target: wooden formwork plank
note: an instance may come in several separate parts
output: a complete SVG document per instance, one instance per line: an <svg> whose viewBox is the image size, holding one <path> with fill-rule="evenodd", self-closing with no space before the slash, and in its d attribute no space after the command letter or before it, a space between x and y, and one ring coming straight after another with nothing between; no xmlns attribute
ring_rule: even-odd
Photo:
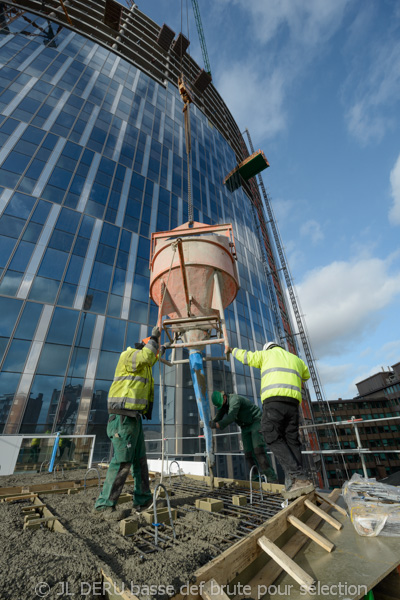
<svg viewBox="0 0 400 600"><path fill-rule="evenodd" d="M323 502L327 502L330 506L336 510L344 516L348 517L348 514L346 510L334 502L331 501L328 496L325 495L321 493L316 492L316 496L319 501Z"/></svg>
<svg viewBox="0 0 400 600"><path fill-rule="evenodd" d="M331 553L334 548L334 544L315 531L296 517L292 516L288 516L288 522L291 524L304 534L323 548Z"/></svg>
<svg viewBox="0 0 400 600"><path fill-rule="evenodd" d="M270 540L274 541L288 528L287 519L288 515L301 516L304 512L304 504L307 498L314 498L314 491L309 494L298 498L289 505L244 538L237 542L221 555L217 557L196 571L194 575L196 578L196 584L214 579L221 585L225 585L229 583L241 572L247 567L252 564L255 559L262 554L262 549L258 546L257 541L262 535L266 535ZM191 600L200 599L199 593L193 593L188 596Z"/></svg>
<svg viewBox="0 0 400 600"><path fill-rule="evenodd" d="M222 588L214 579L209 580L211 581L206 582L203 587L202 596L203 600L229 600L229 598Z"/></svg>
<svg viewBox="0 0 400 600"><path fill-rule="evenodd" d="M257 542L264 552L265 552L278 564L298 583L307 590L311 588L316 581L300 567L275 544L265 536L262 536Z"/></svg>
<svg viewBox="0 0 400 600"><path fill-rule="evenodd" d="M307 499L304 503L306 507L310 509L317 514L328 523L333 527L338 530L342 529L343 528L343 524L338 521L331 516L327 514L324 510L318 507L312 502L308 500Z"/></svg>
<svg viewBox="0 0 400 600"><path fill-rule="evenodd" d="M269 586L273 584L282 572L284 570L278 564L271 560L250 580L246 584L251 588L250 596L254 598L260 597L260 589L267 590ZM282 548L286 555L293 558L309 540L302 532L297 531ZM323 519L314 513L307 519L306 523L310 528L315 529ZM335 502L339 497L341 492L340 489L335 489L329 494L329 498ZM331 504L325 503L320 507L326 511L331 509ZM232 600L241 600L242 596L237 596Z"/></svg>
<svg viewBox="0 0 400 600"><path fill-rule="evenodd" d="M101 576L103 580L104 586L104 593L105 597L109 600L139 600L139 598L128 590L121 591L117 586L115 582L105 573L103 569L101 569Z"/></svg>

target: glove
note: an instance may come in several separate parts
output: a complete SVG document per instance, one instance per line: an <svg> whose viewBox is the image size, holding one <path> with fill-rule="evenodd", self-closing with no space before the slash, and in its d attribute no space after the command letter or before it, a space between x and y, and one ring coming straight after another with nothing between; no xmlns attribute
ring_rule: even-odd
<svg viewBox="0 0 400 600"><path fill-rule="evenodd" d="M229 347L226 352L226 357L229 358L229 357L232 352L232 348Z"/></svg>
<svg viewBox="0 0 400 600"><path fill-rule="evenodd" d="M212 429L216 429L216 425L215 421L211 420L210 419L209 424L210 428Z"/></svg>
<svg viewBox="0 0 400 600"><path fill-rule="evenodd" d="M164 346L163 344L160 348L160 357L161 357L165 354L166 348L165 344Z"/></svg>
<svg viewBox="0 0 400 600"><path fill-rule="evenodd" d="M151 337L154 337L158 339L160 336L160 330L158 326L154 326L152 330Z"/></svg>
<svg viewBox="0 0 400 600"><path fill-rule="evenodd" d="M153 403L152 401L149 405L147 412L143 415L144 418L148 420L151 420L153 407Z"/></svg>

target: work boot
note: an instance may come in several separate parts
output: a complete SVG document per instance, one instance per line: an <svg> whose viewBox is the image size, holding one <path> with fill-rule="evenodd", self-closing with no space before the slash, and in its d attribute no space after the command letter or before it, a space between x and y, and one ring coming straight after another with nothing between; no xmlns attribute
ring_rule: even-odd
<svg viewBox="0 0 400 600"><path fill-rule="evenodd" d="M115 506L110 506L104 505L96 508L93 508L92 513L94 515L107 515L112 513L115 512Z"/></svg>
<svg viewBox="0 0 400 600"><path fill-rule="evenodd" d="M294 499L303 495L305 495L313 491L315 487L312 481L308 479L300 479L296 478L291 487L287 490L282 492L283 498L288 499Z"/></svg>
<svg viewBox="0 0 400 600"><path fill-rule="evenodd" d="M152 498L149 500L144 504L142 505L138 505L140 504L133 505L133 510L135 510L137 512L142 512L144 511L153 504L153 500Z"/></svg>

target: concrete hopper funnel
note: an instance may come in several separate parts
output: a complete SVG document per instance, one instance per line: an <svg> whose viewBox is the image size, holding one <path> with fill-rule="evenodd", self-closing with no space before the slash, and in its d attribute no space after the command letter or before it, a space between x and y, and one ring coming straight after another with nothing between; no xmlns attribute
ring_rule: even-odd
<svg viewBox="0 0 400 600"><path fill-rule="evenodd" d="M200 350L207 344L225 344L225 353L229 345L224 318L224 310L235 298L239 288L236 264L236 256L231 224L209 226L196 222L191 226L187 223L171 231L153 233L150 264L151 275L150 282L150 296L159 307L158 322L161 326L162 316L169 316L162 324L174 348L183 347Z"/></svg>

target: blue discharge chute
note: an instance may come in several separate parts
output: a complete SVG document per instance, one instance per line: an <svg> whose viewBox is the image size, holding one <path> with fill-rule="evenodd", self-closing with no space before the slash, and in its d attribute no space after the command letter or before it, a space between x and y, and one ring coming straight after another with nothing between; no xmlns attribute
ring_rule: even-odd
<svg viewBox="0 0 400 600"><path fill-rule="evenodd" d="M206 380L203 365L203 358L202 353L191 350L189 356L189 361L196 398L200 419L203 425L208 462L208 466L212 468L215 462L215 458L213 450L213 442L212 431L209 425L211 417L207 391Z"/></svg>

